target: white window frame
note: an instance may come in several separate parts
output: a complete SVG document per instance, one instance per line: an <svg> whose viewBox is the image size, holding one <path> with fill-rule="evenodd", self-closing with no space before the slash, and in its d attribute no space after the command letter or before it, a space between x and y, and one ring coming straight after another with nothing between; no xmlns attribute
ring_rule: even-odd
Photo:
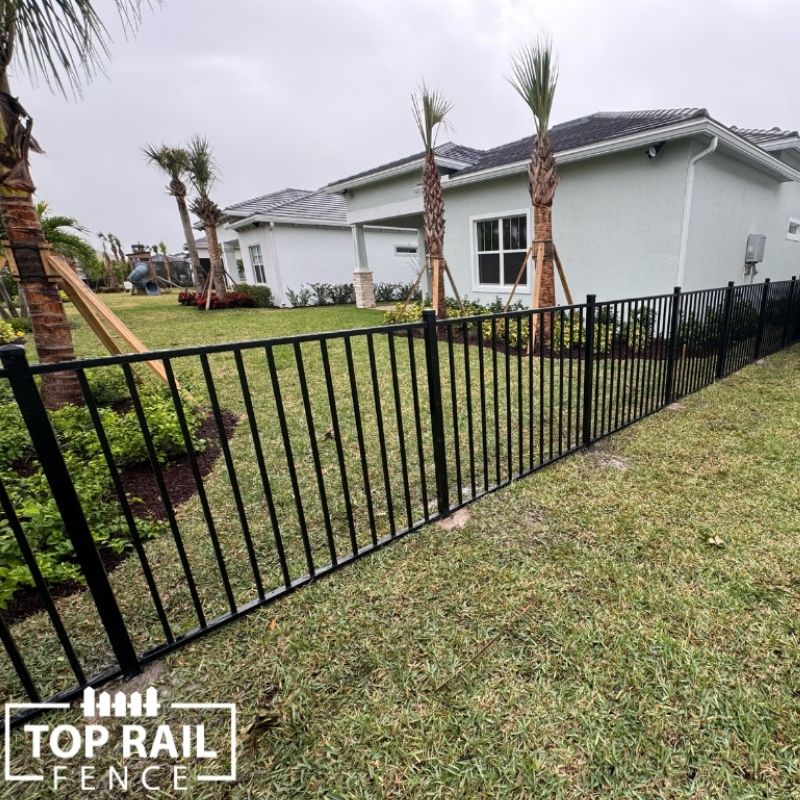
<svg viewBox="0 0 800 800"><path fill-rule="evenodd" d="M409 257L414 258L418 256L419 249L418 245L414 244L394 244L394 255L400 257ZM414 252L400 252L398 248L414 248Z"/></svg>
<svg viewBox="0 0 800 800"><path fill-rule="evenodd" d="M477 228L477 222L485 220L500 220L507 217L526 216L526 227L529 241L526 245L526 249L530 245L531 227L531 211L530 207L523 209L509 210L469 216L472 272L472 291L501 293L512 288L514 284L481 284L479 278ZM535 260L528 258L526 280L519 284L518 290L528 294L531 290L532 266ZM504 256L500 265L500 275L503 279ZM499 232L502 253L502 225L499 225Z"/></svg>
<svg viewBox="0 0 800 800"><path fill-rule="evenodd" d="M262 247L260 243L255 243L257 244L248 245L248 252L253 276L254 284L259 285L267 285L266 273ZM254 250L257 250L258 258L261 263L257 264L254 258ZM260 281L258 270L260 267L262 279Z"/></svg>
<svg viewBox="0 0 800 800"><path fill-rule="evenodd" d="M790 217L787 224L786 233L786 239L792 241L800 241L800 219L798 218ZM794 233L790 233L789 228L792 224L797 225L799 229Z"/></svg>

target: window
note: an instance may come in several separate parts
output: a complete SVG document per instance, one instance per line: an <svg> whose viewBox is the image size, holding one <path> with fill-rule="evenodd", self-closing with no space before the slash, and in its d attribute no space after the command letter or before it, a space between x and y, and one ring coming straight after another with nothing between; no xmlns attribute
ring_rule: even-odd
<svg viewBox="0 0 800 800"><path fill-rule="evenodd" d="M254 275L255 282L262 284L266 283L264 265L262 253L260 245L249 246L249 253Z"/></svg>
<svg viewBox="0 0 800 800"><path fill-rule="evenodd" d="M788 240L800 241L800 219L794 218L790 218L788 223L786 237Z"/></svg>
<svg viewBox="0 0 800 800"><path fill-rule="evenodd" d="M418 252L418 249L416 245L395 245L394 249L395 255L400 256L416 256Z"/></svg>
<svg viewBox="0 0 800 800"><path fill-rule="evenodd" d="M500 218L478 220L475 224L478 284L490 286L510 286L514 284L524 256L528 248L527 229L527 215L515 215ZM522 272L520 281L523 285L527 282L527 264Z"/></svg>

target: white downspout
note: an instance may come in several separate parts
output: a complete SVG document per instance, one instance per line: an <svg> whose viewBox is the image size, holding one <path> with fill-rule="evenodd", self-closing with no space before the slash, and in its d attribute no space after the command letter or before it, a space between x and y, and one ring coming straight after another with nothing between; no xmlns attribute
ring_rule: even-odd
<svg viewBox="0 0 800 800"><path fill-rule="evenodd" d="M718 136L714 135L708 147L689 159L687 175L681 234L678 264L675 282L675 286L683 286L685 277L688 242L695 170L696 163L716 150L719 142Z"/></svg>
<svg viewBox="0 0 800 800"><path fill-rule="evenodd" d="M276 290L279 295L280 305L286 305L287 300L284 292L284 288L278 263L278 258L275 240L276 238L275 225L274 221L269 223L270 239L273 267L275 272Z"/></svg>

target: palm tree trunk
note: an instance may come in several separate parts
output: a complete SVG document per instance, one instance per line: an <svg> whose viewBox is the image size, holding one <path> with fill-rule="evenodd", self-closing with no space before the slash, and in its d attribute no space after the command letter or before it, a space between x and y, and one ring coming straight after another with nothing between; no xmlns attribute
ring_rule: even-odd
<svg viewBox="0 0 800 800"><path fill-rule="evenodd" d="M534 239L544 243L544 253L541 269L539 308L550 308L556 305L554 270L554 252L552 222L552 208L556 190L559 180L556 168L556 164L549 137L546 132L535 137L529 170L529 188L533 207L534 225ZM544 346L550 339L551 315L547 314L542 316L543 322L540 346Z"/></svg>
<svg viewBox="0 0 800 800"><path fill-rule="evenodd" d="M46 244L35 209L31 193L2 184L0 188L0 209L20 275L19 279L27 302L35 347L39 360L44 363L62 362L75 359L75 352L68 320L55 283L46 278L40 246ZM76 373L66 370L43 375L41 387L44 403L49 408L57 408L70 403L77 405L82 404L82 396Z"/></svg>
<svg viewBox="0 0 800 800"><path fill-rule="evenodd" d="M189 261L194 284L198 291L201 289L199 281L200 271L200 263L193 230L185 198L181 196L176 196L176 200L178 207L185 240L189 255Z"/></svg>
<svg viewBox="0 0 800 800"><path fill-rule="evenodd" d="M19 273L21 300L23 292L28 307L37 354L40 362L49 363L75 360L75 353L68 321L56 285L47 278L41 249L46 243L39 218L32 199L35 188L29 171L28 154L30 148L39 149L30 133L31 119L17 100L5 92L0 91L0 211ZM69 403L82 404L82 395L75 371L66 370L44 375L41 384L42 397L47 407L57 408Z"/></svg>
<svg viewBox="0 0 800 800"><path fill-rule="evenodd" d="M210 265L213 276L213 288L219 298L225 297L227 292L226 288L225 271L221 256L217 235L216 226L212 224L204 224L205 231L208 244Z"/></svg>
<svg viewBox="0 0 800 800"><path fill-rule="evenodd" d="M431 268L438 266L438 270L434 269L438 274L438 302L436 312L437 318L446 318L447 314L445 295L444 266L442 262L445 227L444 206L440 178L431 149L426 155L423 171L423 207L426 247L426 252ZM436 279L436 275L432 275L432 279Z"/></svg>

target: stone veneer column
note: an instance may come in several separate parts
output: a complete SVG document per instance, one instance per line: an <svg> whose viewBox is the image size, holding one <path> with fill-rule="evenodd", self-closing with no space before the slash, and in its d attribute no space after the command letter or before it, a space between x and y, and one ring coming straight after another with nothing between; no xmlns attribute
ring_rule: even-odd
<svg viewBox="0 0 800 800"><path fill-rule="evenodd" d="M363 225L351 225L352 229L356 260L356 266L353 275L356 303L356 308L375 308L375 304L373 275L369 268L364 237Z"/></svg>
<svg viewBox="0 0 800 800"><path fill-rule="evenodd" d="M359 271L354 271L353 275L354 283L356 304L357 308L375 308L376 304L374 290L373 276L371 272Z"/></svg>

